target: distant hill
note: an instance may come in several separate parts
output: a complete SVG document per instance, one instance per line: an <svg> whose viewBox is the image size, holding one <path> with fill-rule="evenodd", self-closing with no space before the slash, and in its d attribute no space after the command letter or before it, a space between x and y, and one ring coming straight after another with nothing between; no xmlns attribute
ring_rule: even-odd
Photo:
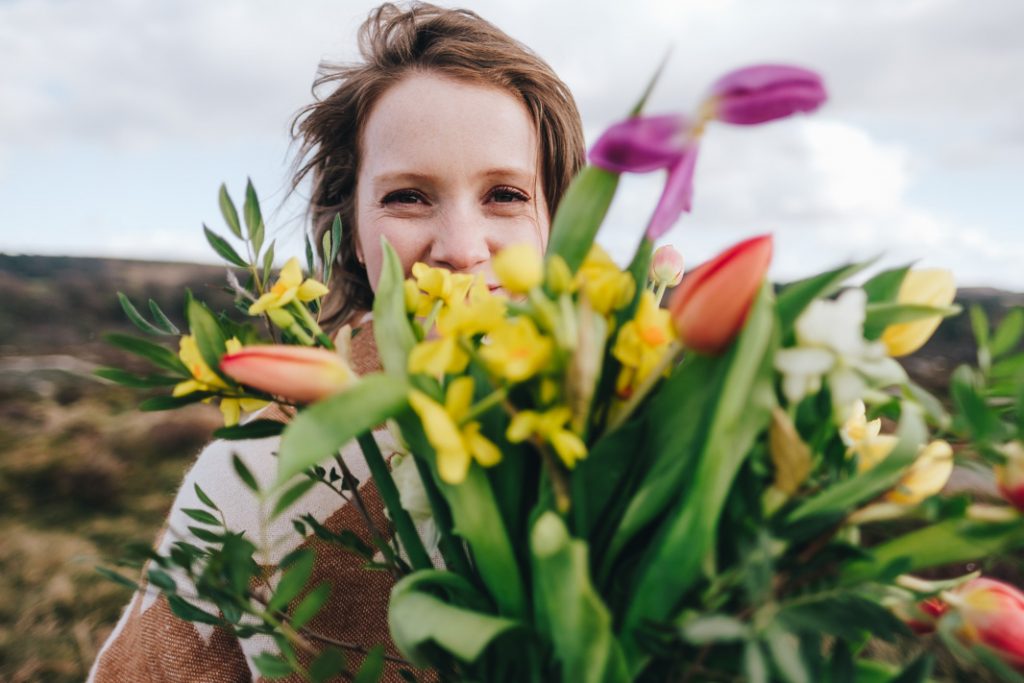
<svg viewBox="0 0 1024 683"><path fill-rule="evenodd" d="M231 296L221 289L226 269L218 266L96 258L8 255L0 254L0 290L4 293L0 313L0 356L65 354L97 362L107 362L120 357L102 341L101 334L108 331L134 331L117 302L116 292L122 291L142 307L152 297L176 324L182 321L183 290L190 287L216 310L232 308ZM905 361L909 370L932 386L943 386L946 375L957 365L974 359L973 337L966 313L945 322L930 342L919 352ZM993 321L998 321L1011 306L1024 306L1024 294L985 288L960 289L957 300L967 309L972 303L982 306Z"/></svg>

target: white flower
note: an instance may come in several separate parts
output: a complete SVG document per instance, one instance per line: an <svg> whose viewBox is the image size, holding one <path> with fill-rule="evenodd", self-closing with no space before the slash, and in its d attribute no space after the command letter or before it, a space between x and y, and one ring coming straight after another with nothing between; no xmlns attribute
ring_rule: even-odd
<svg viewBox="0 0 1024 683"><path fill-rule="evenodd" d="M870 386L881 387L903 382L906 378L903 368L887 355L884 343L867 341L863 335L866 295L862 289L849 289L834 300L814 300L795 323L796 347L778 350L775 357L775 368L783 374L782 388L787 400L794 404L821 389L823 378L827 381L831 392L834 414L837 420L845 420L855 403L863 397Z"/></svg>

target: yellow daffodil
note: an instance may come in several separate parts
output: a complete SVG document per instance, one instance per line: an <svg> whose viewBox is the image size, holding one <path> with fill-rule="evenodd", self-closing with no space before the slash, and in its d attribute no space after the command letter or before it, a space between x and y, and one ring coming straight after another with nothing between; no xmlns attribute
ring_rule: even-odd
<svg viewBox="0 0 1024 683"><path fill-rule="evenodd" d="M224 382L217 374L213 372L202 357L193 335L184 335L179 342L179 357L192 374L192 378L175 385L171 396L179 397L198 391L212 391L227 390L228 386ZM221 398L219 406L226 426L232 426L238 423L241 412L252 412L266 406L268 402L257 399L243 398ZM227 354L236 353L243 347L238 338L231 338L225 343Z"/></svg>
<svg viewBox="0 0 1024 683"><path fill-rule="evenodd" d="M459 345L458 338L453 335L446 335L435 339L429 339L419 343L410 351L408 363L408 372L415 374L426 374L437 377L447 373L456 374L463 372L468 365L469 357Z"/></svg>
<svg viewBox="0 0 1024 683"><path fill-rule="evenodd" d="M618 335L612 353L622 366L617 383L617 390L620 396L628 396L655 370L671 342L675 337L675 331L668 311L658 307L653 292L643 291L635 318L624 324Z"/></svg>
<svg viewBox="0 0 1024 683"><path fill-rule="evenodd" d="M913 304L944 307L953 303L956 291L955 281L951 272L943 269L926 269L908 271L899 290L897 301L902 304ZM932 316L926 318L890 325L883 332L881 340L885 345L890 356L896 357L913 353L926 343L941 322L941 316Z"/></svg>
<svg viewBox="0 0 1024 683"><path fill-rule="evenodd" d="M935 440L928 444L920 453L910 469L906 472L897 486L886 494L885 498L890 502L906 506L915 505L927 498L938 493L944 488L952 473L954 465L952 447L944 440Z"/></svg>
<svg viewBox="0 0 1024 683"><path fill-rule="evenodd" d="M493 373L512 382L522 382L533 376L549 363L553 350L553 343L551 339L540 334L530 318L521 316L504 320L488 334L488 344L481 347L480 355Z"/></svg>
<svg viewBox="0 0 1024 683"><path fill-rule="evenodd" d="M505 297L493 294L483 280L477 278L469 289L468 297L453 300L439 313L437 323L438 331L443 335L457 335L468 337L488 333L504 321L507 306Z"/></svg>
<svg viewBox="0 0 1024 683"><path fill-rule="evenodd" d="M563 405L544 412L525 410L518 413L513 417L507 429L506 436L511 443L518 443L535 436L550 444L555 452L568 468L573 468L576 462L586 456L587 450L586 446L579 436L565 427L571 416L571 410Z"/></svg>
<svg viewBox="0 0 1024 683"><path fill-rule="evenodd" d="M501 285L509 292L513 294L525 294L542 283L544 275L544 266L541 254L535 245L527 244L515 244L502 249L492 260L492 268Z"/></svg>
<svg viewBox="0 0 1024 683"><path fill-rule="evenodd" d="M635 282L629 273L621 271L608 254L599 246L594 244L577 274L577 283L590 302L593 309L604 315L608 315L611 311L621 308L631 301L635 293Z"/></svg>
<svg viewBox="0 0 1024 683"><path fill-rule="evenodd" d="M329 291L323 284L312 278L302 279L302 273L298 259L293 257L287 261L281 271L278 279L271 289L264 294L249 307L249 315L257 315L269 309L281 308L294 301L307 302L323 296Z"/></svg>
<svg viewBox="0 0 1024 683"><path fill-rule="evenodd" d="M573 275L566 262L561 256L554 254L547 259L546 266L546 282L551 292L555 294L572 293L576 291L577 285L574 280Z"/></svg>
<svg viewBox="0 0 1024 683"><path fill-rule="evenodd" d="M419 307L415 312L418 316L423 317L429 314L436 301L440 301L446 305L450 305L454 301L463 301L475 279L475 275L464 273L454 273L446 269L437 267L431 267L424 263L418 262L412 266L412 275L419 290L425 295L419 302Z"/></svg>
<svg viewBox="0 0 1024 683"><path fill-rule="evenodd" d="M501 452L490 440L480 433L480 423L472 421L460 426L459 423L468 413L473 398L473 378L461 376L449 385L443 406L421 392L414 390L409 395L410 404L420 419L427 438L436 453L438 473L442 480L450 484L460 484L465 480L471 460L476 460L481 466L490 467L501 461Z"/></svg>

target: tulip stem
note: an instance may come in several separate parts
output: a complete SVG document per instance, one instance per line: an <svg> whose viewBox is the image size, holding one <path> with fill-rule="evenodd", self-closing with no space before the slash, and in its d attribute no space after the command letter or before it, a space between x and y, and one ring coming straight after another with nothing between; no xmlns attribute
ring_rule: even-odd
<svg viewBox="0 0 1024 683"><path fill-rule="evenodd" d="M657 284L654 294L655 294L655 305L660 306L662 300L665 292L667 288L667 283L663 282Z"/></svg>
<svg viewBox="0 0 1024 683"><path fill-rule="evenodd" d="M334 350L334 345L330 338L325 334L306 306L300 303L294 303L294 307L298 312L303 321L315 338L324 347L330 350Z"/></svg>
<svg viewBox="0 0 1024 683"><path fill-rule="evenodd" d="M372 433L367 431L356 438L364 454L367 464L382 500L390 514L399 539L414 569L428 569L434 567L425 549L410 515L401 505L399 493L387 464Z"/></svg>

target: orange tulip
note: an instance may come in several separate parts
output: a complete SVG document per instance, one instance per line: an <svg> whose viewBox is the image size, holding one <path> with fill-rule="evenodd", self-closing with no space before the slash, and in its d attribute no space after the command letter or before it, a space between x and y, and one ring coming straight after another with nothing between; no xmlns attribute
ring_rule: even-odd
<svg viewBox="0 0 1024 683"><path fill-rule="evenodd" d="M679 337L684 346L701 353L712 355L721 353L734 339L743 325L753 301L762 284L771 259L773 245L771 235L763 235L740 242L692 271L675 291L669 303L669 309Z"/></svg>
<svg viewBox="0 0 1024 683"><path fill-rule="evenodd" d="M299 404L315 402L346 389L357 379L357 375L338 353L320 348L274 345L244 347L238 352L225 355L221 360L221 370L240 383Z"/></svg>
<svg viewBox="0 0 1024 683"><path fill-rule="evenodd" d="M955 609L962 621L958 631L961 638L968 643L981 644L991 649L1006 662L1020 671L1024 671L1024 593L1010 585L993 579L975 578L943 596L944 600Z"/></svg>

